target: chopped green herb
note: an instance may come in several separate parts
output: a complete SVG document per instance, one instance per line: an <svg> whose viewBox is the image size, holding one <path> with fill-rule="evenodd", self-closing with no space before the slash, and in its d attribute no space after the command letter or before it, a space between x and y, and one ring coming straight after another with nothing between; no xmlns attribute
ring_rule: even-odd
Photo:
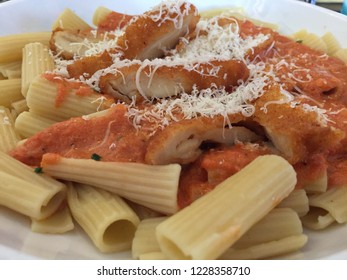
<svg viewBox="0 0 347 280"><path fill-rule="evenodd" d="M295 41L298 43L301 44L303 43L303 40L301 39L299 39Z"/></svg>
<svg viewBox="0 0 347 280"><path fill-rule="evenodd" d="M93 153L91 157L91 159L95 160L96 161L100 161L101 160L101 156L95 153Z"/></svg>
<svg viewBox="0 0 347 280"><path fill-rule="evenodd" d="M43 171L41 167L36 167L35 169L34 167L34 172L38 174L44 173L43 172Z"/></svg>

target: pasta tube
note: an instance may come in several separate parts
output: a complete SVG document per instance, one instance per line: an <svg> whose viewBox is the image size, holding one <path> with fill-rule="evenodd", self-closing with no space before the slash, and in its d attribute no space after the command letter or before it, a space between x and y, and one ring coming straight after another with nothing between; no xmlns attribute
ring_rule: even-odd
<svg viewBox="0 0 347 280"><path fill-rule="evenodd" d="M51 36L51 32L35 32L31 33L27 33L11 35L0 37L0 63L5 63L10 62L17 61L22 59L22 50L25 45L32 42L39 42L48 45Z"/></svg>
<svg viewBox="0 0 347 280"><path fill-rule="evenodd" d="M38 174L30 167L18 161L5 153L0 152L0 170L5 173L14 177L22 183L23 182L33 188L30 190L26 190L28 197L32 197L34 200L42 202L40 210L42 214L35 218L38 219L43 219L49 216L56 211L66 196L66 186L63 184L43 174ZM19 186L15 185L13 189L8 190L8 195L22 197L21 190L25 187L21 187L18 193ZM11 183L11 177L7 176L8 180L5 182Z"/></svg>
<svg viewBox="0 0 347 280"><path fill-rule="evenodd" d="M304 225L313 229L321 229L326 227L335 221L339 223L343 223L347 222L347 208L346 204L347 198L347 186L337 187L329 189L328 191L322 194L313 195L309 197L309 204L311 208L309 214L303 218Z"/></svg>
<svg viewBox="0 0 347 280"><path fill-rule="evenodd" d="M315 50L325 53L327 53L328 49L327 45L323 39L317 35L313 33L309 33L306 29L301 29L303 30L300 30L294 34L292 36L293 39Z"/></svg>
<svg viewBox="0 0 347 280"><path fill-rule="evenodd" d="M45 186L31 182L26 181L13 175L0 171L0 204L20 213L27 216L37 219L43 219L49 216L56 211L62 200L63 196L63 192L54 193L54 190L46 188Z"/></svg>
<svg viewBox="0 0 347 280"><path fill-rule="evenodd" d="M97 189L87 185L78 184L72 185L71 183L68 187L68 203L74 218L85 231L98 249L102 252L115 252L130 249L132 240L137 226L139 224L139 220L135 213L119 196L100 189Z"/></svg>
<svg viewBox="0 0 347 280"><path fill-rule="evenodd" d="M57 28L67 29L72 30L86 30L91 28L85 21L70 9L66 8L58 17L55 21L52 26L52 30L54 30Z"/></svg>
<svg viewBox="0 0 347 280"><path fill-rule="evenodd" d="M76 91L68 91L67 94L61 103L57 107L56 104L58 89L58 85L42 77L36 77L31 84L27 93L27 103L30 110L32 112L53 120L60 121L79 116L87 115L110 107L112 103L108 99L101 95L96 93L92 93L82 96L77 94Z"/></svg>
<svg viewBox="0 0 347 280"><path fill-rule="evenodd" d="M132 255L134 259L141 259L143 255L157 252L161 252L159 244L156 238L155 231L156 227L168 217L156 217L158 218L153 218L142 220L138 226L132 244Z"/></svg>
<svg viewBox="0 0 347 280"><path fill-rule="evenodd" d="M347 48L342 48L344 49L340 49L333 54L333 56L338 58L344 62L347 63Z"/></svg>
<svg viewBox="0 0 347 280"><path fill-rule="evenodd" d="M336 222L336 221L332 215L321 208L311 207L310 206L310 210L308 214L301 218L304 226L310 229L317 230L325 229L326 228L332 224Z"/></svg>
<svg viewBox="0 0 347 280"><path fill-rule="evenodd" d="M70 231L74 229L74 225L69 208L66 206L61 209L57 210L54 214L49 217L45 219L41 220L32 219L31 225L31 229L33 232L44 233L48 233L52 234L63 233Z"/></svg>
<svg viewBox="0 0 347 280"><path fill-rule="evenodd" d="M13 61L15 62L4 63L0 64L0 72L3 76L9 78L7 79L12 79L21 78L21 69L22 61Z"/></svg>
<svg viewBox="0 0 347 280"><path fill-rule="evenodd" d="M6 80L8 79L4 80L0 80L0 105L7 107L9 107L10 106L12 102L17 101L21 99L23 99L23 97L21 93L21 80L19 79L12 79Z"/></svg>
<svg viewBox="0 0 347 280"><path fill-rule="evenodd" d="M273 257L284 254L290 253L298 250L304 246L307 242L308 238L305 234L300 234L298 235L290 236L282 239L256 245L243 249L232 249L227 251L222 257L224 259L238 259L236 260L245 259L261 259Z"/></svg>
<svg viewBox="0 0 347 280"><path fill-rule="evenodd" d="M91 159L80 159L64 158L54 154L44 154L41 164L44 172L56 178L87 184L107 190L142 205L160 212L170 214L174 213L178 210L177 201L177 197L178 185L181 168L178 164L155 166L137 163L109 162L96 161Z"/></svg>
<svg viewBox="0 0 347 280"><path fill-rule="evenodd" d="M29 109L27 105L27 103L25 99L22 99L11 103L11 106L16 113L18 115L23 112L26 111L30 110Z"/></svg>
<svg viewBox="0 0 347 280"><path fill-rule="evenodd" d="M322 36L322 40L326 43L327 47L327 54L330 55L334 54L334 53L340 49L341 49L341 45L340 44L333 34L331 32L327 32Z"/></svg>
<svg viewBox="0 0 347 280"><path fill-rule="evenodd" d="M98 26L100 22L102 22L107 16L108 15L113 11L103 6L99 6L94 12L92 21L95 26Z"/></svg>
<svg viewBox="0 0 347 280"><path fill-rule="evenodd" d="M48 47L40 43L34 42L36 43L31 43L26 45L23 49L22 72L22 78L21 91L24 97L26 96L30 84L35 77L46 72L46 71L50 71L54 70L54 61L52 56L49 51Z"/></svg>
<svg viewBox="0 0 347 280"><path fill-rule="evenodd" d="M219 258L222 259L260 259L273 257L295 251L299 249L305 245L307 240L307 236L303 235L303 229L302 224L296 212L289 208L278 208L273 210L248 231L230 248Z"/></svg>
<svg viewBox="0 0 347 280"><path fill-rule="evenodd" d="M173 259L215 259L231 246L250 228L262 218L292 191L296 183L296 173L290 164L281 157L273 155L266 155L257 158L239 172L225 180L209 193L195 201L189 206L169 218L157 227L156 233L162 252Z"/></svg>
<svg viewBox="0 0 347 280"><path fill-rule="evenodd" d="M12 117L11 112L7 108L0 106L0 151L5 152L7 152L15 148L19 140L20 140L18 135L14 128L13 118Z"/></svg>
<svg viewBox="0 0 347 280"><path fill-rule="evenodd" d="M297 190L295 190L277 206L283 208L287 208L287 207L292 209L298 213L299 217L301 217L307 214L309 210L309 202L308 197L305 190L301 189Z"/></svg>
<svg viewBox="0 0 347 280"><path fill-rule="evenodd" d="M15 127L18 133L25 138L28 138L32 136L38 132L46 128L55 123L55 121L41 116L35 113L31 112L25 112L27 111L20 113L16 119L15 123Z"/></svg>

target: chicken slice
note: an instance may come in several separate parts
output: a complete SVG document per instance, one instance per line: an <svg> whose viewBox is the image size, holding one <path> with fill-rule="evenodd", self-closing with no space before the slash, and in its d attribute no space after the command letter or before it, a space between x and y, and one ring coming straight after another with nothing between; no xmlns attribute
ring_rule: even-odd
<svg viewBox="0 0 347 280"><path fill-rule="evenodd" d="M194 161L198 158L202 151L200 148L201 144L206 141L232 145L239 141L244 142L251 142L261 139L258 135L245 127L232 126L231 128L225 128L224 119L221 117L212 119L206 118L199 118L177 122L172 124L161 131L158 131L150 140L148 144L145 160L148 164L166 164L173 163L186 164ZM240 115L232 115L232 122L236 123L244 119L244 117Z"/></svg>
<svg viewBox="0 0 347 280"><path fill-rule="evenodd" d="M101 77L99 86L103 92L111 95L125 102L129 102L133 96L141 95L145 98L163 98L173 96L183 92L190 93L195 85L199 89L204 89L208 88L212 85L229 88L237 85L241 81L245 81L249 75L249 71L247 67L243 62L235 60L221 61L216 60L204 63L195 63L190 66L179 65L173 66L163 63L154 64L152 63L132 64L132 65L120 68L116 74L108 74Z"/></svg>
<svg viewBox="0 0 347 280"><path fill-rule="evenodd" d="M87 41L92 42L96 42L101 40L101 37L90 30L80 31L70 30L58 28L52 32L51 38L49 44L50 42L50 49L54 52L58 54L65 59L70 60L77 56L81 57L88 50L88 46L84 43Z"/></svg>
<svg viewBox="0 0 347 280"><path fill-rule="evenodd" d="M164 2L164 1L152 10L134 18L125 29L125 31L123 35L119 37L118 44L124 53L124 57L128 59L137 59L142 60L162 57L166 51L175 47L179 41L179 38L194 31L197 23L199 21L200 17L195 6L189 3L180 1L172 1Z"/></svg>
<svg viewBox="0 0 347 280"><path fill-rule="evenodd" d="M93 74L99 70L106 68L112 65L113 64L113 60L109 53L105 51L102 54L94 56L87 56L75 61L74 63L67 65L67 70L71 78L75 78L77 79L81 76L87 77L91 77Z"/></svg>
<svg viewBox="0 0 347 280"><path fill-rule="evenodd" d="M337 146L344 136L342 131L326 123L324 114L324 110L320 110L315 106L311 106L308 104L301 104L295 100L289 101L286 98L280 91L279 87L271 87L266 93L255 102L255 109L254 120L264 127L268 137L272 142L277 150L281 152L283 156L292 164L305 160L309 154L329 151Z"/></svg>

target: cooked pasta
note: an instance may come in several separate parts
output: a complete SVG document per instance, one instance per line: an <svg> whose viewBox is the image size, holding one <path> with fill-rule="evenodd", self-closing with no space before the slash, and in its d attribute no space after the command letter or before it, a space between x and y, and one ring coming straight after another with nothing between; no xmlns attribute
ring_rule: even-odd
<svg viewBox="0 0 347 280"><path fill-rule="evenodd" d="M293 191L296 181L296 176L294 170L286 161L279 157L272 155L259 157L239 172L223 182L210 192L159 225L156 229L156 233L161 250L167 256L174 259L215 259L237 241L245 232L262 218L273 208ZM195 228L191 227L191 220L196 220ZM261 202L257 197L262 197Z"/></svg>
<svg viewBox="0 0 347 280"><path fill-rule="evenodd" d="M44 172L56 178L87 184L104 189L162 213L170 214L175 213L178 209L177 199L178 183L181 167L177 164L155 166L136 163L106 162L89 159L73 159L65 158L52 154L46 154L42 162Z"/></svg>
<svg viewBox="0 0 347 280"><path fill-rule="evenodd" d="M68 185L68 203L73 216L95 244L95 246L103 252L114 252L126 250L131 248L131 244L136 228L139 223L139 220L134 211L126 204L122 198L114 194L111 194L106 191L82 184Z"/></svg>
<svg viewBox="0 0 347 280"><path fill-rule="evenodd" d="M25 111L21 113L17 116L17 117L14 124L17 131L23 138L27 138L34 135L39 132L46 128L55 123L55 121L41 116L37 114L32 112Z"/></svg>
<svg viewBox="0 0 347 280"><path fill-rule="evenodd" d="M12 79L21 78L21 70L22 62L20 61L16 61L12 62L6 63L1 63L0 66L0 73L5 77L9 79Z"/></svg>
<svg viewBox="0 0 347 280"><path fill-rule="evenodd" d="M141 259L145 255L151 253L157 253L161 252L159 244L156 238L156 227L168 217L158 217L156 218L152 218L146 219L141 221L137 228L132 244L132 257L135 259Z"/></svg>
<svg viewBox="0 0 347 280"><path fill-rule="evenodd" d="M43 174L38 174L30 167L14 159L10 156L0 151L0 169L4 176L4 185L3 185L6 196L1 195L1 204L7 206L12 209L25 215L31 214L34 219L43 219L53 214L59 207L65 198L66 196L66 189L65 185Z"/></svg>
<svg viewBox="0 0 347 280"><path fill-rule="evenodd" d="M31 112L38 114L49 119L60 121L68 119L72 117L87 115L107 108L111 106L110 100L99 94L89 91L79 93L77 88L76 90L72 89L71 91L67 88L65 92L62 92L62 96L57 98L57 91L59 87L59 84L41 77L37 77L31 83L26 98L28 106Z"/></svg>
<svg viewBox="0 0 347 280"><path fill-rule="evenodd" d="M99 6L94 12L93 16L93 20L92 21L95 26L98 26L106 17L108 15L113 11L109 9L108 8L103 6Z"/></svg>
<svg viewBox="0 0 347 280"><path fill-rule="evenodd" d="M11 35L0 37L0 63L4 63L16 61L20 60L22 57L22 49L26 44L34 42L39 42L48 45L49 40L51 35L50 32L35 32L33 33L27 33Z"/></svg>
<svg viewBox="0 0 347 280"><path fill-rule="evenodd" d="M334 56L340 59L346 63L347 63L347 49L340 49L336 51L333 55Z"/></svg>
<svg viewBox="0 0 347 280"><path fill-rule="evenodd" d="M297 214L292 210L288 208L281 208L273 210L255 225L230 248L219 258L224 259L256 259L273 257L295 251L301 248L306 244L307 236L303 234L303 228L300 220Z"/></svg>
<svg viewBox="0 0 347 280"><path fill-rule="evenodd" d="M22 99L11 103L11 106L15 112L16 112L17 116L21 113L25 111L28 111L29 109L27 105L27 103L25 99Z"/></svg>
<svg viewBox="0 0 347 280"><path fill-rule="evenodd" d="M300 217L305 216L309 211L309 202L308 197L305 190L301 189L302 190L295 190L286 198L278 205L278 207L283 208L288 208L286 207L293 209L299 216Z"/></svg>
<svg viewBox="0 0 347 280"><path fill-rule="evenodd" d="M40 43L31 43L25 45L23 49L22 64L22 76L21 80L22 82L21 91L24 97L26 96L30 83L38 76L48 71L52 71L54 68L54 63L53 58L49 51L48 47Z"/></svg>
<svg viewBox="0 0 347 280"><path fill-rule="evenodd" d="M18 140L19 142L19 137L17 132L15 131L14 127L14 123L10 110L4 107L0 106L0 151L3 152L8 152L16 147Z"/></svg>
<svg viewBox="0 0 347 280"><path fill-rule="evenodd" d="M43 219L55 212L61 202L62 192L58 193L43 186L33 183L28 182L13 175L0 171L1 178L0 181L0 190L1 194L0 199L0 204L20 213L36 219Z"/></svg>
<svg viewBox="0 0 347 280"><path fill-rule="evenodd" d="M303 221L306 226L319 229L324 228L329 225L335 221L338 223L345 223L347 220L347 209L346 205L347 193L347 187L343 186L339 187L333 188L322 194L313 195L309 197L309 203L310 207L312 207L308 216L303 218Z"/></svg>
<svg viewBox="0 0 347 280"><path fill-rule="evenodd" d="M347 223L347 157L347 78L346 51L330 31L319 36L304 28L291 36L280 35L277 25L249 18L242 8L222 8L199 12L193 4L183 1L165 1L139 15L126 14L101 6L94 11L91 25L68 7L51 23L52 31L12 35L0 37L0 204L29 217L32 231L43 233L62 233L74 230L74 222L80 225L97 249L105 253L131 250L134 259L259 259L278 257L305 248L308 238L303 232L303 227L320 230L336 223Z"/></svg>
<svg viewBox="0 0 347 280"><path fill-rule="evenodd" d="M294 39L303 44L309 46L313 49L326 53L328 50L327 44L325 42L322 38L315 34L311 33L310 33L305 29L303 29L299 31L292 35L293 39Z"/></svg>
<svg viewBox="0 0 347 280"><path fill-rule="evenodd" d="M23 99L23 97L21 93L21 80L19 79L3 79L5 80L0 80L0 106L9 107L10 107L11 103Z"/></svg>
<svg viewBox="0 0 347 280"><path fill-rule="evenodd" d="M65 233L74 229L74 225L70 211L68 207L67 206L63 206L50 216L47 218L41 220L31 219L31 230L34 232L42 233L57 234Z"/></svg>
<svg viewBox="0 0 347 280"><path fill-rule="evenodd" d="M58 17L52 25L52 30L59 28L73 30L86 30L92 28L85 21L69 8L66 8Z"/></svg>
<svg viewBox="0 0 347 280"><path fill-rule="evenodd" d="M338 51L340 48L341 50L341 46L340 44L331 32L326 32L322 37L322 39L325 43L327 47L327 54L332 55Z"/></svg>

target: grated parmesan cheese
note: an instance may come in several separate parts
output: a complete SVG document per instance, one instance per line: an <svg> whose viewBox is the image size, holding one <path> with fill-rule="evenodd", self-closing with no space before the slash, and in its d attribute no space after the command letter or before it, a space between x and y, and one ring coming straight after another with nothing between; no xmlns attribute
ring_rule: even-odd
<svg viewBox="0 0 347 280"><path fill-rule="evenodd" d="M172 67L180 65L189 71L195 71L204 76L218 76L219 67L211 67L207 73L198 65L214 60L229 60L234 59L243 61L248 67L250 75L247 81L240 81L238 86L228 90L214 86L199 91L195 86L191 92L183 92L175 98L145 100L151 104L141 109L136 105L136 98L128 107L128 116L135 127L140 127L143 121L153 123L155 128L161 128L166 126L172 121L177 121L177 111L187 119L195 118L199 116L212 117L219 115L224 116L227 123L229 114L242 113L245 117L253 116L255 109L251 102L264 94L267 86L273 82L280 83L281 81L292 80L303 83L312 81L312 77L307 69L297 65L296 59L286 55L281 57L273 41L265 52L267 54L274 53L268 64L258 59L251 61L246 57L249 52L253 54L255 48L270 39L270 34L260 34L253 36L241 37L238 21L229 17L230 24L218 25L219 16L208 19L202 18L197 25L195 39L181 38L182 48L168 51L166 57L143 61L122 59L119 52L111 52L113 63L110 67L97 71L91 76L82 75L78 80L99 91L99 79L106 74L118 74L123 75L124 84L126 79L120 69L135 64L139 65L135 78L137 91L146 98L139 79L143 73L149 77L148 88L153 83L153 76L160 67L167 66ZM148 13L153 21L160 25L167 21L173 21L176 29L182 27L184 17L192 7L190 3L180 0L163 1ZM84 56L98 55L104 52L118 49L117 38L123 34L124 30L116 30L110 33L105 33L101 40L95 41L86 39L82 42L77 44L86 49ZM328 120L326 110L321 109L318 103L314 106L302 102L294 101L294 93L289 92L280 84L283 99L267 102L262 109L266 113L268 105L287 103L294 107L301 106L304 111L317 113L317 117L324 125ZM54 72L69 80L67 66L75 61L78 57L70 61L62 60L58 54L55 58L56 68ZM298 89L301 100L310 98ZM101 97L93 102L100 102L99 109L104 99ZM131 22L138 20L139 16L133 18ZM93 31L94 37L97 38L97 31Z"/></svg>

